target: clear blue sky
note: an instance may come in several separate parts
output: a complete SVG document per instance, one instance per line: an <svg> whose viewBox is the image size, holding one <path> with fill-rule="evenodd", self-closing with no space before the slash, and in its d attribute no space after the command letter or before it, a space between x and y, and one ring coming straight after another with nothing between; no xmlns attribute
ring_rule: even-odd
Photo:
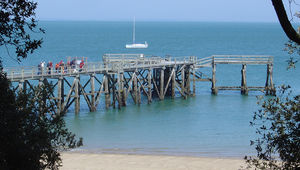
<svg viewBox="0 0 300 170"><path fill-rule="evenodd" d="M242 21L249 22L278 22L272 5L271 0L35 0L38 2L37 17L41 20L93 20L116 21L132 21L133 16L136 16L136 19L142 21L231 21L238 22Z"/></svg>

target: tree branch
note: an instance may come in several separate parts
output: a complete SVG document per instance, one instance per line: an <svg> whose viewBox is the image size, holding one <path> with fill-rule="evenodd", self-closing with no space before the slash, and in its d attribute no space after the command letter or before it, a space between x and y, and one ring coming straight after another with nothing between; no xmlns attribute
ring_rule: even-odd
<svg viewBox="0 0 300 170"><path fill-rule="evenodd" d="M276 12L278 18L282 28L289 39L295 42L300 45L300 36L293 27L290 22L286 13L282 0L272 0L272 3Z"/></svg>

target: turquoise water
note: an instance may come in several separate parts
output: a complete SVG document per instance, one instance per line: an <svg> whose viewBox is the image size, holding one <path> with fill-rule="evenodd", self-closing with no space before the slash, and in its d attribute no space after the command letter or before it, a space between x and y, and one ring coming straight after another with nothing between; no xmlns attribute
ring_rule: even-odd
<svg viewBox="0 0 300 170"><path fill-rule="evenodd" d="M158 154L228 157L239 157L256 152L249 145L251 139L255 138L255 130L249 126L253 112L257 110L256 95L262 94L258 92L250 92L248 96L241 96L239 92L219 92L218 97L210 94L210 83L201 83L197 83L197 93L195 97L191 97L185 100L178 96L175 100L169 99L162 101L155 101L149 106L145 100L139 107L130 102L126 108L104 110L103 105L99 107L97 112L90 113L82 100L81 112L76 116L71 108L65 119L70 130L84 138L84 146L80 148L92 152L125 153ZM205 57L215 54L232 54L271 55L275 56L274 69L274 79L276 86L285 83L296 87L300 82L296 77L299 73L299 69L286 71L288 55L282 50L287 40L279 24L273 23L212 23L190 22L136 22L136 38L138 42L148 41L149 49L138 50L124 49L125 44L131 42L132 23L128 22L52 22L40 22L46 30L43 47L27 59L23 61L21 65L36 65L42 60L58 61L69 56L87 56L89 61L99 61L104 53L141 53L160 56L171 55L176 57L194 55L201 57ZM241 80L240 73L241 66L219 65L217 69L217 85L239 85ZM263 86L266 78L266 66L247 66L247 79L248 85ZM5 59L4 66L14 66L19 65L9 58L4 49L1 49L0 54ZM300 93L299 88L293 88L295 92ZM209 75L211 70L202 70Z"/></svg>

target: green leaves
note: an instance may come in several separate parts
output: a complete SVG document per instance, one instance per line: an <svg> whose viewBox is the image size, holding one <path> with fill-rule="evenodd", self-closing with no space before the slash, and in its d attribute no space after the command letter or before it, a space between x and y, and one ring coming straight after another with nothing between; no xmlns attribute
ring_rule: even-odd
<svg viewBox="0 0 300 170"><path fill-rule="evenodd" d="M259 102L261 109L257 112L254 113L253 120L250 125L256 128L256 132L259 137L254 141L250 141L251 145L255 145L255 148L257 152L257 157L246 157L245 159L249 166L253 166L260 169L295 169L300 168L300 101L300 97L296 96L292 97L291 94L290 86L282 86L278 89L279 93L276 97L271 98L267 98ZM278 163L277 159L281 160L280 164Z"/></svg>
<svg viewBox="0 0 300 170"><path fill-rule="evenodd" d="M41 39L35 39L31 38L30 33L45 33L45 30L39 28L36 20L35 19L35 10L37 6L37 3L29 0L1 0L0 3L0 46L4 45L7 46L12 46L16 49L15 52L17 56L17 61L21 61L22 58L26 58L29 53L33 53L37 48L41 47L43 40Z"/></svg>
<svg viewBox="0 0 300 170"><path fill-rule="evenodd" d="M55 112L56 108L54 101L47 100L53 91L53 88L51 84L47 84L35 87L26 91L21 92L16 95L9 87L11 87L4 73L0 71L0 95L6 97L0 97L0 135L3 137L0 141L0 169L57 169L62 163L59 152L82 146L82 138L76 139L75 135L66 128L63 114L57 116Z"/></svg>
<svg viewBox="0 0 300 170"><path fill-rule="evenodd" d="M299 58L300 52L300 45L292 41L290 41L284 45L286 46L284 50L285 51L287 51L290 56L290 58L286 61L288 62L288 66L287 69L295 68L297 63L299 59L298 56Z"/></svg>

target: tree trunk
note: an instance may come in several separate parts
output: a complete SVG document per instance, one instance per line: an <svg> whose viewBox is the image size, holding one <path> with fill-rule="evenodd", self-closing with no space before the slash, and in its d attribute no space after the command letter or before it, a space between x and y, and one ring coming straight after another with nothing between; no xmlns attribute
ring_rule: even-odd
<svg viewBox="0 0 300 170"><path fill-rule="evenodd" d="M289 39L295 42L300 45L300 36L293 27L290 22L286 13L282 0L272 0L273 5L280 23L281 25L281 26L288 37Z"/></svg>

